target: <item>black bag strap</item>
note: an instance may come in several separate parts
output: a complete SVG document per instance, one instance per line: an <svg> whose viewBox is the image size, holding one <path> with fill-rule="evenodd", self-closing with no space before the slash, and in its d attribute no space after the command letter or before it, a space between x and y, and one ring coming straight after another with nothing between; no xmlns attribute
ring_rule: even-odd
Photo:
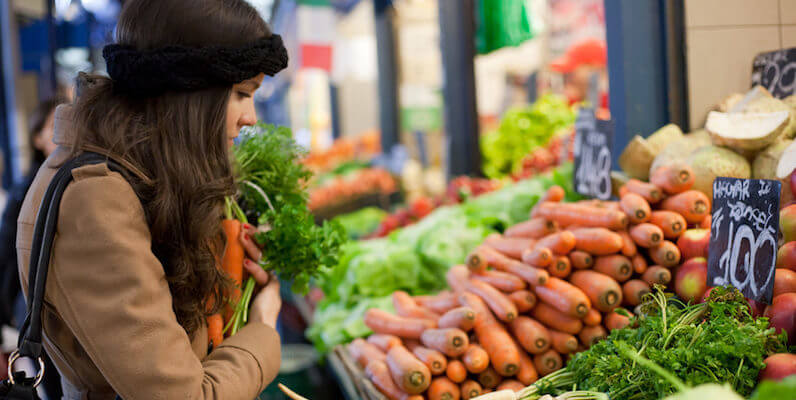
<svg viewBox="0 0 796 400"><path fill-rule="evenodd" d="M58 219L61 198L68 185L72 180L72 170L87 165L106 163L111 170L127 175L126 169L104 155L91 152L85 152L65 163L57 172L49 185L40 205L35 224L29 268L27 314L26 318L20 330L17 354L20 357L26 357L40 360L42 349L42 334L41 313L54 236Z"/></svg>

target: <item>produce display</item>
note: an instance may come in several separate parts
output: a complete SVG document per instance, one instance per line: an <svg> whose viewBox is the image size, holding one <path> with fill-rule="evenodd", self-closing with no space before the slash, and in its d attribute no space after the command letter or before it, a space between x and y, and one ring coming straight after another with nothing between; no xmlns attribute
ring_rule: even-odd
<svg viewBox="0 0 796 400"><path fill-rule="evenodd" d="M388 195L398 190L398 184L396 180L388 171L379 168L361 167L332 174L313 181L313 186L310 190L308 205L311 210L316 210L332 206L349 201L354 198L375 193Z"/></svg>
<svg viewBox="0 0 796 400"><path fill-rule="evenodd" d="M306 167L315 173L318 174L332 170L342 164L355 160L365 161L382 152L379 132L369 132L353 138L344 137L335 140L329 148L324 151L314 151L304 156L301 161Z"/></svg>
<svg viewBox="0 0 796 400"><path fill-rule="evenodd" d="M445 274L451 266L464 262L469 252L484 240L486 236L526 219L531 208L550 186L557 185L567 188L568 200L578 199L571 190L572 164L567 164L540 176L508 185L501 189L469 200L461 204L440 207L415 224L395 231L385 238L348 243L342 247L338 265L324 272L317 282L326 296L316 307L312 325L306 334L321 352L328 352L333 346L366 336L372 332L362 321L366 310L373 307L389 310L391 306L390 296L394 291L402 290L414 295L433 293L445 288Z"/></svg>
<svg viewBox="0 0 796 400"><path fill-rule="evenodd" d="M492 178L501 178L515 174L522 174L523 167L528 166L528 155L538 148L545 145L558 133L565 132L570 129L575 120L575 114L563 98L553 95L546 95L530 106L512 109L506 112L502 119L498 130L481 136L480 145L483 158L483 170L486 176Z"/></svg>

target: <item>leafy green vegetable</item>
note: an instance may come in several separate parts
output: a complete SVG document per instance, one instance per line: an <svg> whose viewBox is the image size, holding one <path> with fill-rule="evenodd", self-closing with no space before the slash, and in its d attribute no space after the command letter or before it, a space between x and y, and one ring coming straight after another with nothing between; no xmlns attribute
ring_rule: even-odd
<svg viewBox="0 0 796 400"><path fill-rule="evenodd" d="M480 145L484 159L483 170L486 175L491 178L500 178L520 170L522 161L532 151L538 147L547 144L553 135L562 128L570 126L575 120L575 115L564 99L554 95L546 95L530 106L512 109L506 112L497 131L481 136Z"/></svg>
<svg viewBox="0 0 796 400"><path fill-rule="evenodd" d="M308 336L322 353L337 344L351 340L363 330L349 329L342 335L320 334L324 332L343 330L342 316L358 312L361 302L388 295L397 290L404 290L414 295L435 292L445 287L444 276L449 267L463 262L467 254L479 244L491 232L526 219L530 210L544 192L553 184L563 184L566 189L572 180L572 165L567 164L552 172L508 186L496 192L478 197L461 205L440 207L417 223L395 231L386 238L357 242L350 242L342 246L338 264L332 268L324 270L317 282L325 294L325 299L316 310Z"/></svg>
<svg viewBox="0 0 796 400"><path fill-rule="evenodd" d="M287 128L259 123L255 128L244 133L242 142L233 149L241 192L240 204L246 210L247 216L263 225L271 226L269 231L256 234L256 240L264 245L265 251L261 262L265 269L274 271L281 278L292 282L292 290L306 294L310 280L320 275L321 268L337 265L339 247L346 239L342 225L333 221L317 227L307 205L307 196L305 183L312 175L299 161L305 154L304 150L293 141L291 131Z"/></svg>
<svg viewBox="0 0 796 400"><path fill-rule="evenodd" d="M671 381L661 378L659 372L639 363L637 357L627 357L628 350L656 365L665 367L667 372L683 381L688 387L708 383L729 383L740 395L749 395L755 386L759 371L765 366L764 360L767 355L785 350L785 338L769 328L767 318L753 319L742 295L735 289L719 287L712 290L709 302L688 306L666 295L658 288L651 301L642 306L645 315L633 319L639 326L612 331L607 339L596 344L586 351L575 355L566 368L575 378L579 388L609 393L611 399L658 399L677 392L677 388Z"/></svg>
<svg viewBox="0 0 796 400"><path fill-rule="evenodd" d="M335 217L333 220L337 221L345 230L350 238L355 240L374 232L388 213L384 210L374 207L368 207L346 214Z"/></svg>
<svg viewBox="0 0 796 400"><path fill-rule="evenodd" d="M759 385L749 400L776 400L792 398L796 392L796 375L791 375L778 382L770 381L764 381Z"/></svg>

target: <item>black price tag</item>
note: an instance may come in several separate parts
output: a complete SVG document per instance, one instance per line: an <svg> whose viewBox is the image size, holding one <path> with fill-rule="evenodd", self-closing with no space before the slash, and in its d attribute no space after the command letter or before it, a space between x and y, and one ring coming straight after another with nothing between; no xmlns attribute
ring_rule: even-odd
<svg viewBox="0 0 796 400"><path fill-rule="evenodd" d="M781 99L785 98L796 93L796 46L795 48L785 49L773 52L763 53L756 56L753 62L752 82L752 86L761 85L764 87L775 97Z"/></svg>
<svg viewBox="0 0 796 400"><path fill-rule="evenodd" d="M748 298L770 304L772 298L776 260L779 219L779 206L781 182L772 180L743 179L718 177L713 182L713 194L712 217L707 279L708 286L732 285L737 288Z"/></svg>
<svg viewBox="0 0 796 400"><path fill-rule="evenodd" d="M574 148L574 165L575 169L574 180L574 188L579 194L604 200L610 199L612 192L610 172L611 172L611 151L613 136L613 122L596 119L593 109L589 108L580 108L575 125L576 130Z"/></svg>

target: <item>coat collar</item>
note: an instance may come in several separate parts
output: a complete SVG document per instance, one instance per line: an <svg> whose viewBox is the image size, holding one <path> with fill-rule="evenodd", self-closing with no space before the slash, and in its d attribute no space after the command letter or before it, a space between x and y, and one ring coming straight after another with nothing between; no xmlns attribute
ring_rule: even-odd
<svg viewBox="0 0 796 400"><path fill-rule="evenodd" d="M76 133L74 127L74 107L68 103L57 106L54 117L54 133L53 140L56 145L64 150L70 150L75 140ZM120 164L137 177L145 184L149 186L154 185L154 181L132 163L123 157L105 149L92 145L83 145L82 150L89 151L104 155ZM61 151L57 153L65 153Z"/></svg>

